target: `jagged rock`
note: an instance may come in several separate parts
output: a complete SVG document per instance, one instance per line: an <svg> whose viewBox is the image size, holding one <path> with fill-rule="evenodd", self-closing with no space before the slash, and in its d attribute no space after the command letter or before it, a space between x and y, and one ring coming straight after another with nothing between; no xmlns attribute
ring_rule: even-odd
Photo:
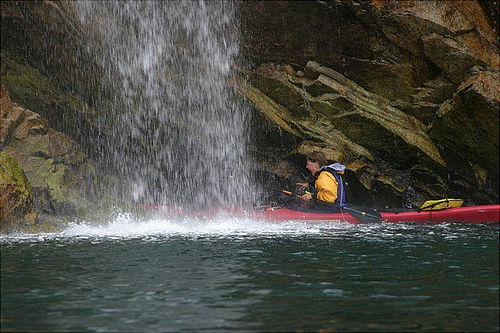
<svg viewBox="0 0 500 333"><path fill-rule="evenodd" d="M359 182L371 192L371 198L390 197L392 192L404 201L414 203L429 197L454 195L485 203L498 201L498 103L491 93L499 90L498 75L498 19L482 9L489 7L478 1L457 2L449 1L347 1L287 3L242 3L243 54L253 61L253 67L243 72L249 79L249 84L241 86L240 91L272 122L301 142L285 146L288 151L302 156L312 150L321 150L334 160L357 166L355 173ZM288 63L294 70L283 70ZM265 145L255 149L267 150ZM406 119L401 125L398 119Z"/></svg>
<svg viewBox="0 0 500 333"><path fill-rule="evenodd" d="M414 116L428 126L432 122L439 108L444 101L451 98L457 86L443 77L440 76L425 83L420 88L415 89L416 93L412 95L412 103L408 103L404 105L400 105L402 110L409 114Z"/></svg>
<svg viewBox="0 0 500 333"><path fill-rule="evenodd" d="M353 1L305 2L243 2L240 7L242 23L243 54L257 66L267 62L302 66L309 60L314 60L341 73L366 89L393 100L409 100L413 89L441 74L431 59L440 59L425 47L422 39L433 34L456 41L458 48L489 67L498 69L498 36L482 10L480 1L455 2L451 1ZM452 54L455 48L447 49L443 42L438 52Z"/></svg>
<svg viewBox="0 0 500 333"><path fill-rule="evenodd" d="M364 124L367 120L372 122L401 139L409 145L415 147L427 155L436 162L442 165L446 165L439 152L433 143L425 132L425 127L416 119L391 106L390 101L381 96L371 93L344 77L340 74L328 68L321 66L317 68L317 72L321 73L317 81L339 93L342 97L353 105L353 111L349 112L348 118L355 112L365 119L361 122ZM381 130L380 134L371 135L373 141L385 136ZM398 149L407 150L407 149L398 145Z"/></svg>
<svg viewBox="0 0 500 333"><path fill-rule="evenodd" d="M270 120L295 137L303 139L302 143L291 148L290 155L296 154L305 155L314 150L324 151L329 160L345 163L348 170L355 174L358 182L367 189L372 189L375 182L386 184L401 194L410 184L410 178L406 182L398 180L399 172L377 162L382 158L389 162L394 154L398 154L398 164L411 169L416 160L423 161L427 155L427 163L439 165L447 165L426 131L426 126L417 120L392 106L390 101L366 90L337 72L318 63L310 61L304 70L304 75L298 76L292 72L274 64L266 64L251 72L247 72L249 80L240 82L239 88L241 93L254 103Z"/></svg>
<svg viewBox="0 0 500 333"><path fill-rule="evenodd" d="M402 98L409 99L415 86L419 85L418 78L414 74L415 66L419 72L422 67L428 68L429 64L410 59L406 50L402 50L389 42L383 34L374 30L374 26L367 24L356 16L358 12L352 9L350 3L333 2L289 1L291 2L270 1L268 2L242 2L239 7L243 40L242 51L244 57L259 66L264 63L290 64L296 68L304 65L310 60L314 60L343 74L367 89L392 99Z"/></svg>
<svg viewBox="0 0 500 333"><path fill-rule="evenodd" d="M378 23L388 38L402 48L407 49L415 55L423 55L422 39L434 34L437 39L440 35L445 39L450 37L454 40L449 42L456 48L467 50L466 53L493 68L498 67L499 62L498 49L498 30L497 32L482 8L482 1L373 1L373 5L376 9L372 16L378 18Z"/></svg>
<svg viewBox="0 0 500 333"><path fill-rule="evenodd" d="M456 89L456 85L451 82L443 77L439 76L439 77L428 81L423 84L422 87L415 89L416 93L412 97L412 103L418 103L425 102L435 104L441 104L446 100L451 98Z"/></svg>
<svg viewBox="0 0 500 333"><path fill-rule="evenodd" d="M422 38L424 46L424 52L427 58L428 58L440 68L443 72L447 74L452 82L459 83L466 77L466 73L473 67L478 65L486 68L486 64L468 52L468 50L453 39L434 33Z"/></svg>
<svg viewBox="0 0 500 333"><path fill-rule="evenodd" d="M499 92L496 88L499 79L498 72L482 72L461 84L452 100L443 103L432 124L430 134L433 139L454 153L447 153L457 167L462 166L459 171L472 179L481 179L480 184L485 183L484 179L488 177L490 186L498 189L499 145L499 121L498 106L500 102ZM478 175L474 170L481 170Z"/></svg>
<svg viewBox="0 0 500 333"><path fill-rule="evenodd" d="M472 195L482 200L489 195L494 198L489 189L497 183L498 149L498 109L498 95L493 87L498 79L496 72L482 72L464 83L458 88L453 106L456 111L442 119L451 103L435 104L427 101L439 102L449 94L454 84L442 78L431 79L414 98L419 103L408 104L412 110L401 111L395 107L395 103L366 90L339 73L316 62L310 61L301 74L274 64L265 64L253 71L245 71L250 80L242 80L239 86L240 92L256 105L268 119L292 135L303 140L300 144L290 147L290 155L296 154L305 155L314 150L323 150L329 160L342 162L357 176L357 181L367 189L374 190L374 184L379 183L404 196L410 187L415 194L405 200L416 205L426 197L439 197L455 193L459 196L465 196L477 184L487 184L482 193ZM450 156L447 149L441 148L447 154L443 157L435 142L454 151L461 151L467 165L476 164L465 172L455 165L457 159ZM442 176L449 161L458 174L470 181L457 179L444 182ZM464 136L459 128L469 128L477 125L480 129L470 130L471 137ZM416 118L408 115L420 108L421 114ZM468 118L462 118L468 113L476 115ZM405 174L412 174L412 177L400 177ZM481 141L486 145L478 149ZM433 135L429 137L428 127ZM462 150L469 143L469 149ZM423 119L425 124L417 120Z"/></svg>
<svg viewBox="0 0 500 333"><path fill-rule="evenodd" d="M474 123L484 130L487 138L486 142L488 142L498 147L499 139L499 129L498 125L499 115L500 93L498 87L500 80L498 71L490 71L486 72L481 72L475 76L464 82L460 86L457 90L457 95L466 108L466 112L473 117Z"/></svg>
<svg viewBox="0 0 500 333"><path fill-rule="evenodd" d="M11 103L9 97L8 93L4 86L0 84L0 137L0 149L2 149L12 131L12 128L16 123L21 113L19 110L13 111Z"/></svg>
<svg viewBox="0 0 500 333"><path fill-rule="evenodd" d="M260 89L243 84L241 91L261 109L271 119L293 135L313 138L328 143L343 159L364 158L374 160L369 149L386 150L387 146L384 137L395 137L402 141L399 149L404 150L403 144L413 147L428 155L434 162L445 165L444 161L425 131L425 126L414 118L409 116L390 105L390 101L363 89L337 72L313 62L309 62L305 74L310 77L318 77L314 80L292 76L280 70L274 70L267 65L257 69L251 79ZM363 136L370 139L362 142ZM366 131L372 131L368 136Z"/></svg>
<svg viewBox="0 0 500 333"><path fill-rule="evenodd" d="M95 117L95 110L89 107L78 97L72 94L63 91L58 87L45 75L38 70L28 65L17 62L2 51L0 56L1 62L1 69L0 82L9 92L10 98L14 101L41 115L50 122L52 126L60 130L64 130L74 137L78 137L91 131Z"/></svg>
<svg viewBox="0 0 500 333"><path fill-rule="evenodd" d="M81 199L82 191L92 182L94 175L93 169L86 155L77 150L75 142L65 135L50 128L47 120L39 115L16 104L10 102L8 94L2 85L2 117L8 125L2 150L17 160L23 168L27 178L33 188L34 197L33 201L35 206L38 210L47 214L66 215L75 215L83 203Z"/></svg>
<svg viewBox="0 0 500 333"><path fill-rule="evenodd" d="M436 113L440 106L441 105L437 104L426 102L419 102L412 104L410 109L405 111L406 113L416 118L426 125L430 124L434 118Z"/></svg>

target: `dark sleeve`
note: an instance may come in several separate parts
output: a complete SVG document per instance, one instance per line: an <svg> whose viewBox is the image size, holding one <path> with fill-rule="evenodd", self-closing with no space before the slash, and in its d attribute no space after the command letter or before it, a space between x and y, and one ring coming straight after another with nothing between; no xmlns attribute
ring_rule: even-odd
<svg viewBox="0 0 500 333"><path fill-rule="evenodd" d="M315 179L310 182L309 183L308 189L307 189L311 194L314 199L316 199L317 193L317 189L315 187L315 181L316 181Z"/></svg>

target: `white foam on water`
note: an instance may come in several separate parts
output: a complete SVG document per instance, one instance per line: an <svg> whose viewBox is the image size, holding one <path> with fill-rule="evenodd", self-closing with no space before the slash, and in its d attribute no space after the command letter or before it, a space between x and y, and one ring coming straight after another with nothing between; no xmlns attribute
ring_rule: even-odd
<svg viewBox="0 0 500 333"><path fill-rule="evenodd" d="M309 223L302 221L290 221L279 223L271 223L267 221L223 215L208 218L178 217L173 218L161 217L146 219L139 219L128 213L120 213L108 222L99 225L92 221L71 223L64 230L55 233L33 234L13 234L0 236L0 243L20 240L41 241L65 238L90 239L118 239L141 238L152 236L177 236L196 237L200 236L219 237L272 236L279 235L298 235L319 234L326 228L331 228L332 224L324 223ZM352 227L344 223L335 223L336 228L342 229Z"/></svg>
<svg viewBox="0 0 500 333"><path fill-rule="evenodd" d="M116 213L107 222L101 223L94 221L73 222L59 232L38 234L10 234L0 235L0 244L16 242L42 242L48 240L113 240L136 239L153 240L164 239L169 237L208 238L217 238L221 237L235 239L250 237L257 237L262 238L315 236L325 239L332 239L355 238L366 241L374 242L397 241L411 241L413 247L418 245L415 241L434 239L454 240L465 235L471 236L469 230L449 224L436 225L394 224L385 223L377 224L351 224L342 222L322 221L292 221L274 222L266 220L232 216L224 213L209 217L198 217L166 216L146 218L139 218L129 213Z"/></svg>

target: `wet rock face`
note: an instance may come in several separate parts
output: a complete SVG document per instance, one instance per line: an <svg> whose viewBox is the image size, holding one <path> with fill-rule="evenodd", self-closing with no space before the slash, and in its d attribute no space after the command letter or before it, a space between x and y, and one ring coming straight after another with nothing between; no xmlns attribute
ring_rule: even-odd
<svg viewBox="0 0 500 333"><path fill-rule="evenodd" d="M308 178L304 165L304 154L314 150L323 150L330 160L344 163L348 168L347 175L359 202L381 206L417 206L425 200L446 197L462 197L474 203L498 202L498 104L499 100L498 1L329 1L244 1L237 4L240 21L242 65L240 71L242 79L238 86L240 93L255 106L252 129L254 159L250 164L264 184L288 184ZM92 77L96 67L82 48L81 31L66 1L12 2L1 1L2 40L0 80L9 90L11 98L18 106L1 105L4 113L0 127L0 149L17 149L16 159L23 163L29 153L40 170L52 169L58 180L70 170L80 170L81 158L57 130L77 141L88 154L100 143L90 140L99 125L94 123L96 111L91 109L92 101L114 93L102 90ZM39 206L54 210L53 198L65 195L54 187L38 187L47 180L34 181L34 191L41 191ZM18 105L22 105L44 117L39 119ZM29 179L35 171L24 169ZM72 209L61 205L60 211Z"/></svg>
<svg viewBox="0 0 500 333"><path fill-rule="evenodd" d="M93 168L86 155L77 150L75 142L66 135L49 127L48 121L39 115L15 103L11 103L7 90L0 84L1 97L0 102L1 107L0 148L3 158L2 163L5 186L3 190L6 198L11 198L4 202L5 208L5 218L14 223L9 227L14 228L18 219L25 220L18 211L26 212L29 218L33 217L31 224L35 224L36 212L57 216L75 216L82 207L81 197L84 189L92 183L94 175ZM23 175L13 177L9 175ZM22 207L26 204L26 208L15 208Z"/></svg>
<svg viewBox="0 0 500 333"><path fill-rule="evenodd" d="M92 141L95 132L99 130L96 123L96 112L91 106L92 98L98 98L98 93L105 93L95 85L96 80L92 76L94 64L86 52L70 6L67 1L2 1L0 5L1 23L0 82L8 89L11 100L44 117L55 130L63 132L74 140L84 138ZM89 142L87 146L82 146L87 154L93 151L92 146L96 142Z"/></svg>
<svg viewBox="0 0 500 333"><path fill-rule="evenodd" d="M242 95L249 99L266 118L298 141L288 139L280 158L286 159L315 150L323 150L330 160L345 163L362 191L367 191L373 204L401 206L418 205L425 199L452 196L458 196L477 203L498 203L498 64L498 21L494 14L499 6L487 6L475 1L346 1L312 2L244 2L240 4L243 40L242 51L250 63L241 73L245 78L239 88ZM265 145L254 150L266 151Z"/></svg>

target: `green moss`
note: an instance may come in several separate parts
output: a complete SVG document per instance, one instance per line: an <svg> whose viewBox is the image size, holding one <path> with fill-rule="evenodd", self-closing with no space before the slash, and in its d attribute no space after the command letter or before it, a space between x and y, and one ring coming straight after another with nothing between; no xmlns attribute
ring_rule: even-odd
<svg viewBox="0 0 500 333"><path fill-rule="evenodd" d="M66 202L68 200L66 187L64 181L65 175L68 168L66 165L54 163L54 159L49 159L38 157L29 157L26 161L26 173L36 187L48 187L50 198L56 203Z"/></svg>
<svg viewBox="0 0 500 333"><path fill-rule="evenodd" d="M11 150L13 152L22 152L23 155L30 155L40 153L48 156L50 155L49 146L49 139L48 135L40 135L38 136L29 136L23 140L11 140L6 148L7 151Z"/></svg>
<svg viewBox="0 0 500 333"><path fill-rule="evenodd" d="M4 152L0 152L0 185L5 185L10 184L15 185L18 189L22 200L27 200L31 197L32 193L32 188L25 174L23 169L17 160L10 155Z"/></svg>

